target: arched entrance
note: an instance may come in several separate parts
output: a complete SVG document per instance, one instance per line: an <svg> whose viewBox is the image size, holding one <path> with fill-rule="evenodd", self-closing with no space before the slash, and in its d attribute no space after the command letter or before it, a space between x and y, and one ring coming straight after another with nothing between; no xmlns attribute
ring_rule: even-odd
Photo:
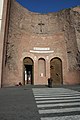
<svg viewBox="0 0 80 120"><path fill-rule="evenodd" d="M34 68L34 64L32 59L28 57L25 57L23 61L23 83L24 85L29 84L33 84L33 74Z"/></svg>
<svg viewBox="0 0 80 120"><path fill-rule="evenodd" d="M62 70L62 62L60 58L53 58L52 60L51 58L50 65L50 76L53 80L53 85L59 85L63 84Z"/></svg>

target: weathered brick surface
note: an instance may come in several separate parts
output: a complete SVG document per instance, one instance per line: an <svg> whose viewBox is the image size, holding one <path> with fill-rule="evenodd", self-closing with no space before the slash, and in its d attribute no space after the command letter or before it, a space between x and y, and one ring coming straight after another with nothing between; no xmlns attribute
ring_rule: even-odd
<svg viewBox="0 0 80 120"><path fill-rule="evenodd" d="M79 28L78 27L79 21L79 17L80 13L77 11L76 16L73 14L75 14L75 10L73 9L69 9L58 12L57 13L41 14L31 12L21 6L16 2L13 0L11 2L10 15L9 20L8 39L6 39L6 65L4 68L5 74L3 77L3 86L15 85L20 82L23 83L23 59L26 57L30 57L34 62L34 84L47 84L47 80L49 76L50 78L50 60L53 58L57 57L61 59L62 61L63 82L63 84L75 84L79 83L80 75L79 77L80 61L80 53L79 48L80 50L80 45L76 44L78 43L80 44L79 40L80 34ZM38 62L39 58L44 58L46 62L46 76L44 77L43 78L38 76ZM31 53L30 50L33 50L34 47L43 47L41 48L49 47L51 51L52 50L55 52L50 54L47 53L45 54ZM42 26L39 25L42 24Z"/></svg>

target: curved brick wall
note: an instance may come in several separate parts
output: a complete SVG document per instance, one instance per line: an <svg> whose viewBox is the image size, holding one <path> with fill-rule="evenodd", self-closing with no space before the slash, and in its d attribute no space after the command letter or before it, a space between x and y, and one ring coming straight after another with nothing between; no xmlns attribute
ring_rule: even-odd
<svg viewBox="0 0 80 120"><path fill-rule="evenodd" d="M80 65L80 51L79 45L80 31L78 27L78 22L80 19L79 14L80 16L80 12L77 12L80 10L78 7L78 10L74 9L69 9L65 10L55 13L43 14L33 13L24 8L16 2L13 0L12 0L10 10L9 22L8 33L8 38L6 38L6 57L5 62L6 60L6 65L4 68L5 74L3 77L3 86L15 85L20 82L23 83L23 59L26 57L30 57L34 62L34 84L47 84L47 78L50 77L50 60L55 57L57 57L61 59L62 61L63 80L63 84L76 84L80 83L79 81L80 77L79 75ZM42 78L38 78L38 74L37 76L36 73L38 70L38 59L40 58L44 58L46 61L47 66L46 67L46 77ZM33 50L34 47L49 47L49 49L55 52L50 54L46 53L46 54L31 53L30 50ZM76 13L76 17L75 15Z"/></svg>

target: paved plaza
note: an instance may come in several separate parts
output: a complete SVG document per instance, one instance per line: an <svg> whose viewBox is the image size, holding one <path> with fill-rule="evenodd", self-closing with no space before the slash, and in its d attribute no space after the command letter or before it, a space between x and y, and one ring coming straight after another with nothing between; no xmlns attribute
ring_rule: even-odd
<svg viewBox="0 0 80 120"><path fill-rule="evenodd" d="M0 120L80 120L80 86L65 86L57 87L57 86L53 88L49 88L46 86L33 86L30 85L26 86L17 87L1 88L0 91Z"/></svg>

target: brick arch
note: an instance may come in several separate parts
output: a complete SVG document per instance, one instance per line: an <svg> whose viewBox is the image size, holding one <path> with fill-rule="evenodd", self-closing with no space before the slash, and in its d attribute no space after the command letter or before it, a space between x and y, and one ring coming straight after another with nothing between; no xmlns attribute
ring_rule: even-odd
<svg viewBox="0 0 80 120"><path fill-rule="evenodd" d="M43 59L46 61L46 57L44 56L40 56L39 55L38 60L42 58Z"/></svg>
<svg viewBox="0 0 80 120"><path fill-rule="evenodd" d="M57 54L52 55L54 54L49 55L49 57L48 61L49 61L54 58L62 59L61 60L63 63L63 59L62 55L60 55L56 53Z"/></svg>
<svg viewBox="0 0 80 120"><path fill-rule="evenodd" d="M33 59L29 57L25 57L23 60L23 82L24 86L26 84L33 84L34 82L34 63Z"/></svg>
<svg viewBox="0 0 80 120"><path fill-rule="evenodd" d="M61 61L61 65L62 63L62 59L58 57L54 57L50 59L50 61L54 59L57 59Z"/></svg>
<svg viewBox="0 0 80 120"><path fill-rule="evenodd" d="M23 59L27 57L33 59L31 60L35 61L35 55L31 54L33 53L26 52L24 53L23 54L21 58L21 61L23 61Z"/></svg>
<svg viewBox="0 0 80 120"><path fill-rule="evenodd" d="M53 80L53 84L55 85L58 85L63 84L63 79L62 66L62 61L59 57L55 57L51 59L50 62L50 76Z"/></svg>
<svg viewBox="0 0 80 120"><path fill-rule="evenodd" d="M29 63L27 63L27 64L31 64L32 65L34 62L33 59L31 57L26 57L23 59L23 62L25 62L26 65L26 62L28 61ZM26 61L26 60L28 60Z"/></svg>
<svg viewBox="0 0 80 120"><path fill-rule="evenodd" d="M46 61L44 57L39 57L38 60L43 59L45 61Z"/></svg>

